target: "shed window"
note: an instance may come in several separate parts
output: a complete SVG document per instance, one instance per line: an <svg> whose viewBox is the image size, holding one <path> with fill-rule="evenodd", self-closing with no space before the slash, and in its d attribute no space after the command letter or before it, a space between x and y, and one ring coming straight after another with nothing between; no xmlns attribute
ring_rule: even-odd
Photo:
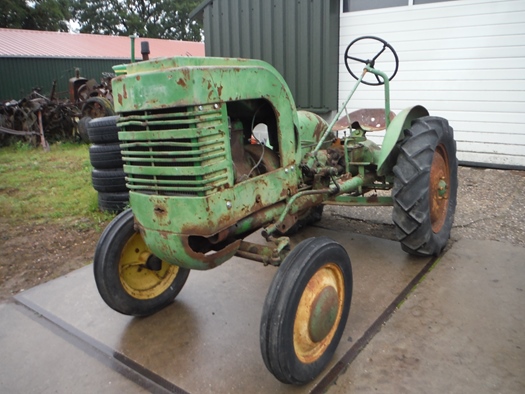
<svg viewBox="0 0 525 394"><path fill-rule="evenodd" d="M352 12L369 10L393 7L404 6L408 6L424 4L439 2L450 1L455 1L453 0L343 0L343 12Z"/></svg>
<svg viewBox="0 0 525 394"><path fill-rule="evenodd" d="M426 4L439 2L450 1L454 1L452 0L413 0L413 4L415 5Z"/></svg>

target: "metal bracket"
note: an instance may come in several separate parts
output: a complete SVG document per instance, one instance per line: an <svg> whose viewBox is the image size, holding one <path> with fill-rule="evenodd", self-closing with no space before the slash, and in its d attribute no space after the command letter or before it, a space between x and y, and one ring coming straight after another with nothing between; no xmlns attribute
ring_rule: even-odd
<svg viewBox="0 0 525 394"><path fill-rule="evenodd" d="M289 252L289 247L290 241L288 237L281 237L275 238L270 235L267 237L267 241L275 243L275 247L264 245L262 245L242 240L240 246L236 253L237 256L261 262L265 265L279 266Z"/></svg>

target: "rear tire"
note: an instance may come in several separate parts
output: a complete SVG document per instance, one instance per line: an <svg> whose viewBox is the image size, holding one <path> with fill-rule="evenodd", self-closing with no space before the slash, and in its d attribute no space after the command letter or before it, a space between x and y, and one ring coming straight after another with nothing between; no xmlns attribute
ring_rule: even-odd
<svg viewBox="0 0 525 394"><path fill-rule="evenodd" d="M95 281L99 292L106 304L116 311L126 315L145 316L155 313L171 303L183 287L189 274L190 270L169 264L154 256L144 242L140 234L134 229L134 217L132 211L128 209L116 217L103 232L97 244L94 257L94 271Z"/></svg>
<svg viewBox="0 0 525 394"><path fill-rule="evenodd" d="M399 145L399 154L393 170L395 176L392 194L393 202L393 219L398 237L401 243L403 250L410 254L421 256L438 255L446 245L449 238L453 222L456 205L458 184L457 173L456 143L453 136L453 131L446 119L435 117L424 117L415 120L410 128L405 131L406 135Z"/></svg>
<svg viewBox="0 0 525 394"><path fill-rule="evenodd" d="M103 97L91 97L83 104L81 112L82 112L82 116L87 116L91 118L98 118L102 117L111 116L115 114L112 103L107 99Z"/></svg>

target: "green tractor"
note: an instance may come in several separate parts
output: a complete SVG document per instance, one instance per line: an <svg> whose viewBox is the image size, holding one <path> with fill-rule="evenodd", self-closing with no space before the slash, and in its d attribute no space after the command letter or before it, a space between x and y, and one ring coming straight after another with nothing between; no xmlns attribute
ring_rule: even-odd
<svg viewBox="0 0 525 394"><path fill-rule="evenodd" d="M423 106L407 108L395 116L390 112L389 82L397 73L398 57L391 45L377 37L359 37L348 46L344 58L347 69L357 81L340 111L330 124L315 114L297 110L286 82L272 66L260 60L183 57L157 59L120 66L113 84L115 109L118 114L119 137L131 206L114 219L101 235L94 257L94 275L100 295L110 307L123 314L141 316L153 314L171 303L183 287L190 271L212 269L237 256L279 267L267 294L260 324L260 343L263 359L269 371L283 383L304 384L314 379L328 364L340 340L348 318L353 285L350 259L343 246L326 237L308 238L291 249L289 235L320 218L325 203L351 206L393 205L393 220L402 248L410 254L421 256L438 255L449 239L456 204L457 186L456 142L446 119L430 116ZM384 86L386 108L346 112L347 103L361 83ZM369 60L354 54L353 49L361 42L377 45L377 53ZM376 63L387 54L394 60L395 66L390 76L376 68ZM381 147L368 139L366 133L380 128L387 129ZM265 244L250 243L244 238L261 228ZM254 138L254 127L262 123L267 127L267 141ZM378 192L391 190L390 195Z"/></svg>

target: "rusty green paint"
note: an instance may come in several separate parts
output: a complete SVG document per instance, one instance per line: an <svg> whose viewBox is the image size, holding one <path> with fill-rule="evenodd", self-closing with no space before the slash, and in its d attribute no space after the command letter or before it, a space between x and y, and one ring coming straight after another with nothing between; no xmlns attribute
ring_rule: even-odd
<svg viewBox="0 0 525 394"><path fill-rule="evenodd" d="M288 86L280 74L269 64L259 60L245 59L221 58L178 57L174 58L161 58L150 61L134 63L126 66L126 74L113 79L113 94L115 98L115 111L122 113L152 110L162 108L193 107L198 109L199 106L219 104L226 102L264 98L276 109L283 165L288 165L300 160L300 153L295 148L294 126L298 123L296 107ZM119 125L124 126L127 120L120 120ZM145 122L145 118L138 121Z"/></svg>
<svg viewBox="0 0 525 394"><path fill-rule="evenodd" d="M287 199L287 189L294 190L296 177L293 173L284 169L279 169L273 173L271 177L258 177L249 179L232 187L218 190L206 196L180 195L151 195L130 191L130 202L138 222L146 228L157 228L161 231L184 234L196 234L206 236L210 236L235 224L240 220L261 209ZM186 220L180 220L185 216Z"/></svg>
<svg viewBox="0 0 525 394"><path fill-rule="evenodd" d="M299 129L307 135L313 135L327 125L318 116L300 124L293 99L286 84L278 72L268 64L255 60L212 58L186 58L159 59L127 65L124 73L113 81L113 91L116 98L115 107L120 114L119 120L121 147L130 195L130 201L138 228L153 253L169 263L192 269L209 269L221 264L234 254L239 246L236 237L268 223L284 210L284 202L298 190L301 174L295 163L301 155L299 150L300 136L294 131ZM227 102L264 98L275 109L281 168L273 171L271 176L255 177L235 184L228 123ZM230 237L230 244L210 255L201 252L198 246L192 246L191 236L210 243L215 239Z"/></svg>
<svg viewBox="0 0 525 394"><path fill-rule="evenodd" d="M356 170L352 170L351 166L362 165L377 164L380 158L380 154L381 148L377 144L372 141L364 139L366 140L359 140L349 146L345 143L345 152L347 152L346 158L348 166L348 172L356 174ZM349 139L352 140L351 136Z"/></svg>
<svg viewBox="0 0 525 394"><path fill-rule="evenodd" d="M123 130L119 134L125 171L128 177L128 186L130 190L152 193L165 193L172 192L193 193L200 196L206 195L222 187L231 187L233 183L232 160L227 126L228 120L225 106L215 105L207 105L189 109L181 112L139 115L130 115L122 114L119 120L119 125Z"/></svg>
<svg viewBox="0 0 525 394"><path fill-rule="evenodd" d="M132 208L137 222L141 228L141 232L153 253L169 263L193 269L209 269L221 264L227 260L221 259L211 264L201 262L193 255L189 255L181 245L180 237L195 235L206 237L211 237L220 232L232 228L231 235L241 234L248 231L255 225L260 226L267 223L279 212L283 210L284 206L279 206L264 215L252 217L265 207L270 207L283 200L288 196L283 191L295 189L296 174L286 169L281 169L274 172L271 177L258 177L247 180L230 188L226 188L206 196L169 196L151 195L130 191L130 204Z"/></svg>
<svg viewBox="0 0 525 394"><path fill-rule="evenodd" d="M403 110L394 118L388 127L383 141L378 163L378 175L386 175L391 172L396 160L397 156L394 149L398 141L404 138L404 130L410 127L412 122L414 119L429 115L428 111L422 106L418 105Z"/></svg>
<svg viewBox="0 0 525 394"><path fill-rule="evenodd" d="M313 113L305 111L298 111L298 128L301 144L301 158L315 147L326 131L328 127L327 122L319 116Z"/></svg>
<svg viewBox="0 0 525 394"><path fill-rule="evenodd" d="M426 111L421 107L414 107L401 113L390 124L382 148L367 139L364 130L352 130L348 138L338 142L326 121L313 113L297 111L289 89L281 75L270 65L262 61L241 59L180 57L157 59L118 67L118 75L113 81L115 108L119 115L119 135L132 208L137 227L152 253L168 263L191 269L204 270L216 267L236 254L278 266L289 240L285 237L273 238L275 231L285 232L294 225L301 212L322 203L348 205L391 205L391 199L384 197L364 197L362 191L391 188L389 168L393 149L407 124ZM275 122L270 147L274 164L261 175L244 178L239 169L247 149L242 147L251 130L245 129L247 122L253 125L259 108L265 108L263 117L272 116ZM261 227L266 238L275 242L277 248L255 247L241 243L241 238ZM237 119L244 110L253 119ZM386 172L381 178L374 171L375 167ZM388 87L384 98L388 102ZM235 139L230 135L235 130Z"/></svg>

